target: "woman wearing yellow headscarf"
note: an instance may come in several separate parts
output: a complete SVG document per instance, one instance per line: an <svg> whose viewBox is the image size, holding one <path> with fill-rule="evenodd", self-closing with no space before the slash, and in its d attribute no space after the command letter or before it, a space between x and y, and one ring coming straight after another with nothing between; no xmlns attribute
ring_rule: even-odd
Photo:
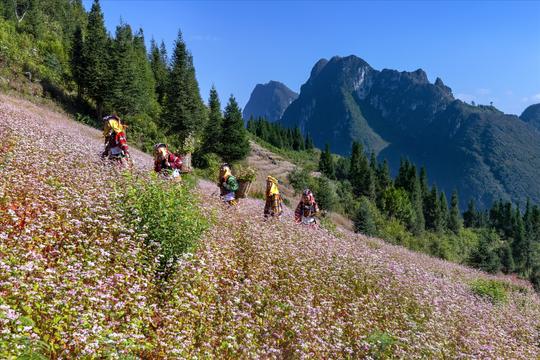
<svg viewBox="0 0 540 360"><path fill-rule="evenodd" d="M268 176L266 184L266 201L264 211L264 215L266 219L270 216L280 218L283 212L282 207L282 199L279 191L278 184L278 180L272 176Z"/></svg>
<svg viewBox="0 0 540 360"><path fill-rule="evenodd" d="M238 189L239 185L236 179L232 174L231 169L229 164L223 163L220 169L220 173L218 181L218 185L220 188L221 195L224 202L231 206L237 205L236 196L236 192Z"/></svg>
<svg viewBox="0 0 540 360"><path fill-rule="evenodd" d="M129 149L125 132L126 126L122 124L120 118L114 114L103 118L104 126L103 135L105 139L105 148L101 158L107 158L121 162L124 159L130 159Z"/></svg>

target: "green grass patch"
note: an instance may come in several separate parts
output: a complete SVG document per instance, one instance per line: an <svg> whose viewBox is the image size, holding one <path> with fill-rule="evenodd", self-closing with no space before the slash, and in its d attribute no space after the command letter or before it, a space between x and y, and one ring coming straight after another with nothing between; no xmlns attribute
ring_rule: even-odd
<svg viewBox="0 0 540 360"><path fill-rule="evenodd" d="M366 340L370 346L370 355L375 359L385 359L391 357L392 353L392 347L397 341L394 337L386 332L379 331L375 331L368 336Z"/></svg>
<svg viewBox="0 0 540 360"><path fill-rule="evenodd" d="M283 159L310 171L316 171L318 168L318 162L320 151L318 149L298 151L279 148L274 146L258 137L252 134L249 134L249 138L256 143L266 149L276 154L281 156Z"/></svg>
<svg viewBox="0 0 540 360"><path fill-rule="evenodd" d="M508 295L509 285L505 282L497 280L487 279L476 279L469 284L473 293L487 299L495 304L506 303L508 299Z"/></svg>

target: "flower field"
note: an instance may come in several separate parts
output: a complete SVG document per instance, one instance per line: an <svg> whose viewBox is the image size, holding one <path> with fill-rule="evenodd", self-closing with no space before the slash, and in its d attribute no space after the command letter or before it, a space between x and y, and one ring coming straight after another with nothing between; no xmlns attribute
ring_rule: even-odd
<svg viewBox="0 0 540 360"><path fill-rule="evenodd" d="M115 185L120 174L98 161L102 143L98 132L71 121L64 116L21 100L0 96L0 358L15 358L25 355L37 358L141 358L145 359L226 358L413 359L540 359L540 300L528 284L517 279L493 276L350 233L304 228L293 223L290 209L282 222L262 220L262 201L245 198L236 209L227 209L218 202L215 185L201 181L196 195L204 215L212 224L193 252L178 259L175 272L164 280L156 278L157 256L145 245L144 236L118 209ZM503 285L504 301L493 301L470 287L480 279ZM137 173L151 170L151 158L133 150Z"/></svg>

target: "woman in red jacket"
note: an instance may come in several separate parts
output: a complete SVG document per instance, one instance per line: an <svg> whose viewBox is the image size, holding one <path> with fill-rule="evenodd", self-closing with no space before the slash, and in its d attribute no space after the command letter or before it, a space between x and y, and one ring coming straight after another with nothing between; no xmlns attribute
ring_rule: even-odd
<svg viewBox="0 0 540 360"><path fill-rule="evenodd" d="M167 145L162 143L154 145L154 169L157 173L166 177L177 178L179 177L181 172L183 163L182 159L178 156L169 151Z"/></svg>
<svg viewBox="0 0 540 360"><path fill-rule="evenodd" d="M295 222L299 224L312 225L316 225L316 217L319 213L319 209L318 205L315 200L313 193L308 189L303 190L302 198L296 208L295 213Z"/></svg>
<svg viewBox="0 0 540 360"><path fill-rule="evenodd" d="M125 131L126 127L117 115L113 114L103 118L104 124L104 128L103 135L105 139L105 148L102 154L103 159L107 158L110 160L114 160L122 164L125 161L130 162L130 154Z"/></svg>

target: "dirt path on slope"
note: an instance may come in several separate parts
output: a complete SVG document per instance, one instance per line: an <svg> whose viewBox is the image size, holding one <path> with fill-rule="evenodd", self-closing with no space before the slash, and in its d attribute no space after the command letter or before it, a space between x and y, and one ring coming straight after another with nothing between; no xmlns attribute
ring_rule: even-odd
<svg viewBox="0 0 540 360"><path fill-rule="evenodd" d="M264 193L266 184L266 177L269 175L275 177L281 181L280 190L283 196L293 204L299 200L299 196L295 195L294 190L290 184L287 175L295 169L296 165L275 154L252 141L250 143L251 151L247 158L248 165L258 170L257 177L252 186L252 192Z"/></svg>

